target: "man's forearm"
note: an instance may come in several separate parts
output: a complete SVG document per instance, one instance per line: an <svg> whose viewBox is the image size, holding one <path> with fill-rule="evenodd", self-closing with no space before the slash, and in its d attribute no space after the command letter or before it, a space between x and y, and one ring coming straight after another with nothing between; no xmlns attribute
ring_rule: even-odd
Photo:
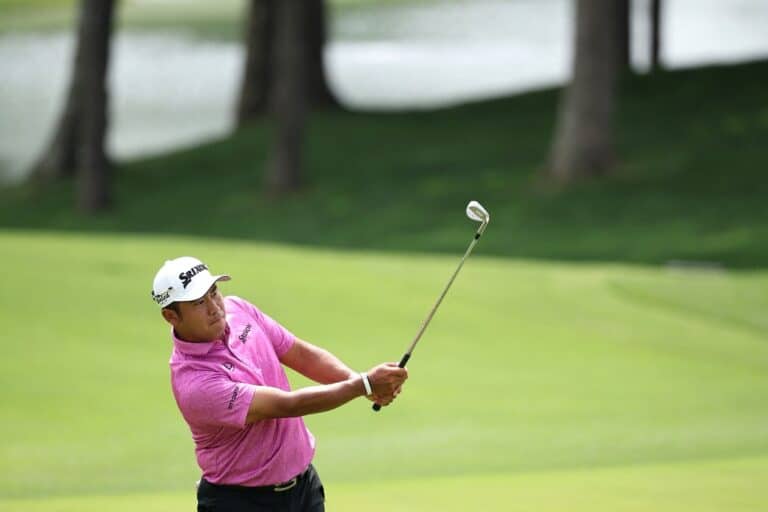
<svg viewBox="0 0 768 512"><path fill-rule="evenodd" d="M255 392L249 408L246 422L251 423L264 419L273 418L302 416L327 411L338 407L366 393L362 380L359 375L343 381L330 384L308 387L293 391L284 391L276 388L262 387Z"/></svg>
<svg viewBox="0 0 768 512"><path fill-rule="evenodd" d="M352 377L339 382L303 388L296 391L286 391L278 388L262 386L254 386L253 395L246 418L246 423L252 423L263 419L300 416L327 411L340 406L359 396L369 394L369 398L373 399L385 406L392 402L399 392L407 376L407 369L398 367L397 363L382 363L366 372L368 383L359 375L354 373Z"/></svg>
<svg viewBox="0 0 768 512"><path fill-rule="evenodd" d="M297 372L314 381L323 384L340 382L354 377L358 374L348 367L338 358L328 351L297 338L291 350L282 357L282 362Z"/></svg>

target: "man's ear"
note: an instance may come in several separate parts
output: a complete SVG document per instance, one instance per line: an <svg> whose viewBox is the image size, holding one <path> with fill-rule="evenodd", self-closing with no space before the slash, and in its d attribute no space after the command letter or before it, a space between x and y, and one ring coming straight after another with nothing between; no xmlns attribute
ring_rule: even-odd
<svg viewBox="0 0 768 512"><path fill-rule="evenodd" d="M170 323L174 328L179 324L181 319L177 312L171 309L166 308L161 310L161 313L166 322Z"/></svg>

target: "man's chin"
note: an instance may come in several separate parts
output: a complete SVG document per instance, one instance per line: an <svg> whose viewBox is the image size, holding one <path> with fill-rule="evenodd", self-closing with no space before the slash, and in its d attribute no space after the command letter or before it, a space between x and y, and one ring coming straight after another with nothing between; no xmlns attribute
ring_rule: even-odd
<svg viewBox="0 0 768 512"><path fill-rule="evenodd" d="M226 331L226 324L222 323L221 327L217 324L213 324L212 329L213 339L223 339L224 335Z"/></svg>

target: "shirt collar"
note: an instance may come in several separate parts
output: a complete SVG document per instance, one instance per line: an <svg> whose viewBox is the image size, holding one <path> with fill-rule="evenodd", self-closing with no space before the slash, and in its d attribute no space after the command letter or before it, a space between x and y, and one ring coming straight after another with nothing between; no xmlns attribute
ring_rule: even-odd
<svg viewBox="0 0 768 512"><path fill-rule="evenodd" d="M177 337L175 330L171 327L171 335L176 348L183 353L190 355L200 356L208 354L212 349L216 343L225 343L229 337L230 331L229 325L227 323L223 337L223 339L219 339L208 342L191 342L185 341Z"/></svg>

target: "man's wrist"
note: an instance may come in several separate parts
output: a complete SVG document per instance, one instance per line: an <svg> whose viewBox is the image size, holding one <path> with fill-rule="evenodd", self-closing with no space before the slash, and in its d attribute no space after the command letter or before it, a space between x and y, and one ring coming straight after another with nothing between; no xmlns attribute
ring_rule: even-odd
<svg viewBox="0 0 768 512"><path fill-rule="evenodd" d="M365 392L365 396L370 396L374 393L373 392L367 373L364 372L359 374L362 380Z"/></svg>

